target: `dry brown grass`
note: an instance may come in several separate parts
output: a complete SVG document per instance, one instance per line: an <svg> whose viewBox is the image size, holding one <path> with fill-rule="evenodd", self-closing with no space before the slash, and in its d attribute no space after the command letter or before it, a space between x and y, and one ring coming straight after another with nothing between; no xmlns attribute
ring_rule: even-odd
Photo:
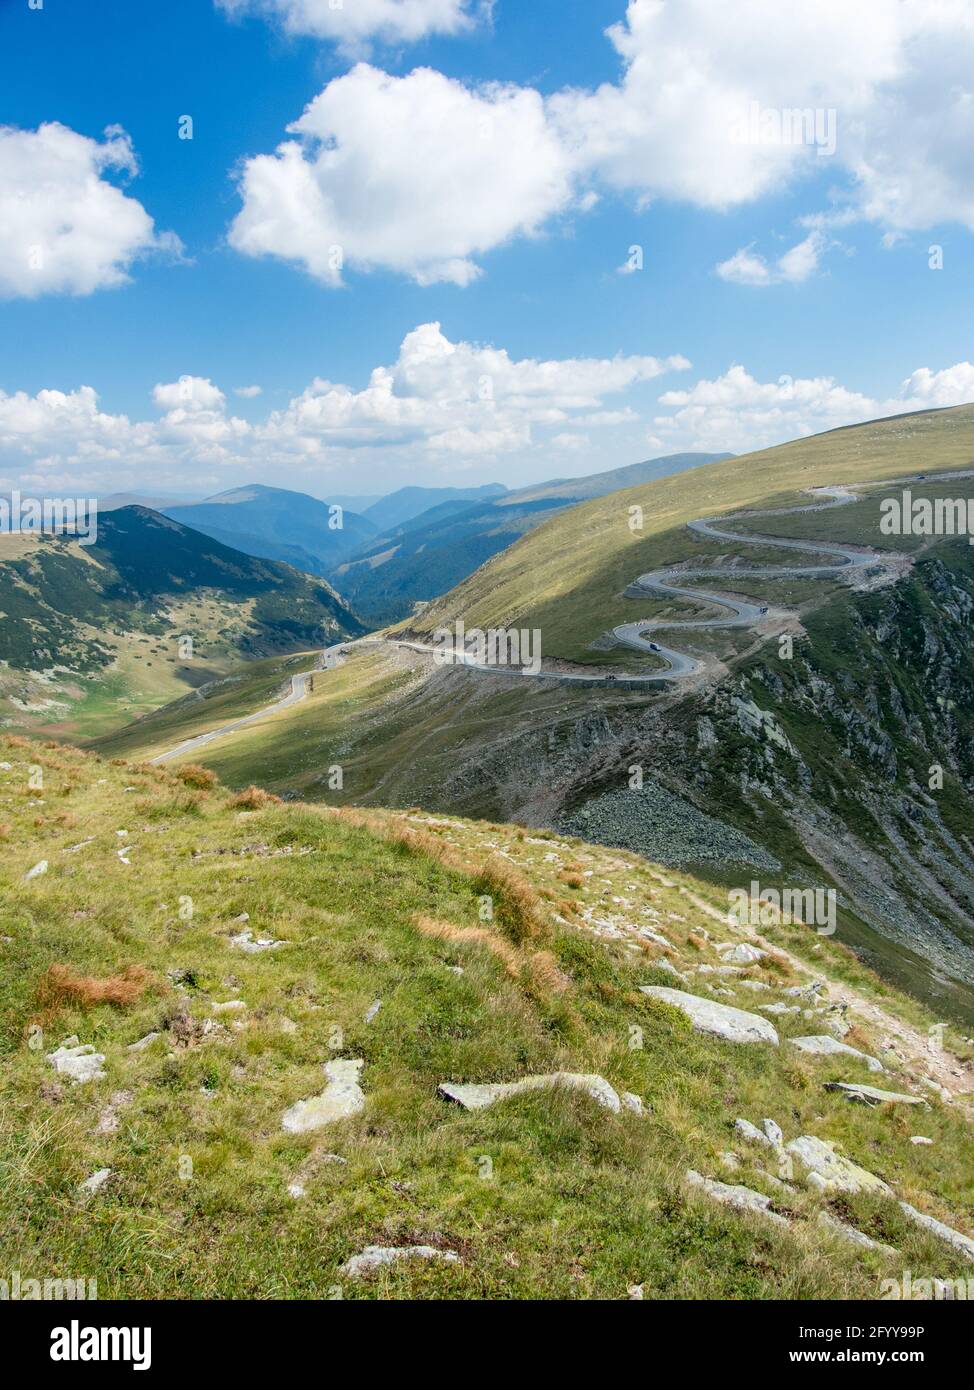
<svg viewBox="0 0 974 1390"><path fill-rule="evenodd" d="M447 921L418 914L412 920L422 935L453 943L482 945L501 960L508 974L515 979L520 978L522 962L519 953L499 934L486 928L463 926Z"/></svg>
<svg viewBox="0 0 974 1390"><path fill-rule="evenodd" d="M558 879L569 887L576 889L582 889L585 885L585 880L583 875L577 872L566 870L562 870L557 874Z"/></svg>
<svg viewBox="0 0 974 1390"><path fill-rule="evenodd" d="M542 901L530 883L505 861L493 854L477 875L476 885L484 892L498 900L502 919L517 943L526 940L542 939L550 933L550 923Z"/></svg>
<svg viewBox="0 0 974 1390"><path fill-rule="evenodd" d="M260 810L272 805L282 804L281 798L254 785L247 788L229 798L228 805L235 809Z"/></svg>
<svg viewBox="0 0 974 1390"><path fill-rule="evenodd" d="M130 965L117 974L103 978L81 974L70 965L54 964L47 970L38 983L36 997L47 1023L65 1007L91 1008L105 1003L122 1009L138 1002L148 990L158 991L166 987L147 970L140 965Z"/></svg>
<svg viewBox="0 0 974 1390"><path fill-rule="evenodd" d="M200 764L189 763L178 768L176 772L177 779L184 784L202 790L209 789L216 785L218 779L215 772Z"/></svg>

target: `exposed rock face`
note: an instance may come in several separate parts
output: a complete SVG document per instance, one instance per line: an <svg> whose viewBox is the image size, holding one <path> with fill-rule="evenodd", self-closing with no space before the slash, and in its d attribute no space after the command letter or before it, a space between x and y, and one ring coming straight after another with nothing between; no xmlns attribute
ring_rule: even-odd
<svg viewBox="0 0 974 1390"><path fill-rule="evenodd" d="M888 1104L927 1105L923 1098L903 1093L887 1091L863 1084L844 1082L829 1082L825 1084L825 1090L842 1092L851 1101L856 1101L873 1106Z"/></svg>
<svg viewBox="0 0 974 1390"><path fill-rule="evenodd" d="M974 1262L974 1239L955 1230L936 1219L921 1212L902 1200L899 1205L905 1214L917 1224L943 1240L968 1259Z"/></svg>
<svg viewBox="0 0 974 1390"><path fill-rule="evenodd" d="M805 1135L788 1143L785 1147L787 1152L800 1162L808 1171L809 1184L825 1189L852 1193L865 1192L878 1192L892 1196L892 1190L884 1181L833 1150L829 1144L814 1136Z"/></svg>
<svg viewBox="0 0 974 1390"><path fill-rule="evenodd" d="M579 1074L557 1072L552 1074L529 1076L510 1083L441 1083L438 1088L439 1094L470 1110L484 1108L516 1094L551 1087L564 1087L583 1091L604 1108L618 1114L622 1107L620 1097L604 1078L596 1074ZM627 1108L634 1108L627 1100Z"/></svg>
<svg viewBox="0 0 974 1390"><path fill-rule="evenodd" d="M357 1081L365 1062L361 1059L352 1060L336 1059L323 1065L328 1084L320 1094L294 1104L282 1116L282 1128L291 1133L306 1133L358 1113L365 1107L366 1097Z"/></svg>
<svg viewBox="0 0 974 1390"><path fill-rule="evenodd" d="M818 1217L819 1224L843 1239L862 1248L877 1250L889 1255L894 1255L898 1252L892 1247L875 1240L856 1228L840 1220L827 1212L821 1212Z"/></svg>
<svg viewBox="0 0 974 1390"><path fill-rule="evenodd" d="M686 1174L687 1181L690 1185L701 1189L716 1202L739 1210L755 1212L782 1226L788 1226L785 1218L769 1210L772 1199L745 1186L725 1184L705 1177L694 1170L688 1170Z"/></svg>
<svg viewBox="0 0 974 1390"><path fill-rule="evenodd" d="M351 1278L363 1277L381 1268L386 1267L405 1259L440 1260L449 1263L459 1263L459 1258L454 1251L445 1251L424 1245L416 1245L407 1247L390 1247L368 1246L359 1254L352 1257L339 1268L338 1274Z"/></svg>
<svg viewBox="0 0 974 1390"><path fill-rule="evenodd" d="M47 1059L55 1068L58 1073L66 1075L79 1084L106 1077L106 1073L102 1068L106 1056L96 1052L92 1045L78 1045L77 1037L71 1037L63 1042L58 1049L47 1055Z"/></svg>
<svg viewBox="0 0 974 1390"><path fill-rule="evenodd" d="M885 1070L880 1061L840 1041L831 1035L827 1034L793 1038L789 1040L792 1045L807 1053L827 1055L840 1054L853 1057L866 1063L870 1071L881 1072Z"/></svg>
<svg viewBox="0 0 974 1390"><path fill-rule="evenodd" d="M668 987L641 986L641 992L679 1008L689 1018L695 1029L735 1043L768 1043L777 1046L779 1042L778 1034L769 1020L743 1010Z"/></svg>

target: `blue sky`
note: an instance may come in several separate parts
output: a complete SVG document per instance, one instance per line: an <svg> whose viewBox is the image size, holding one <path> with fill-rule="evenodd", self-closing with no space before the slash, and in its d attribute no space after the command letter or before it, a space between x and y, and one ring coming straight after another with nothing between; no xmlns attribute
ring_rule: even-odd
<svg viewBox="0 0 974 1390"><path fill-rule="evenodd" d="M0 119L11 137L0 151L0 218L0 485L213 492L249 478L315 492L379 492L408 483L524 482L593 471L687 448L744 450L872 415L972 399L970 74L974 47L971 6L952 2L935 19L914 1L863 0L858 19L869 26L869 57L841 5L821 0L813 30L765 0L741 0L732 35L701 0L614 0L497 0L490 15L466 0L409 0L422 34L404 33L398 0L183 0L144 6L125 0L0 0ZM744 103L835 111L837 154L821 158L812 146L716 150L721 112ZM320 252L341 238L341 278L321 271ZM321 113L301 136L286 130L322 92ZM67 237L25 272L32 246L46 247L55 227ZM469 132L484 112L491 131L486 155ZM375 368L391 368L391 382L363 395ZM642 247L642 269L620 274L632 246ZM344 156L337 173L322 154L330 139ZM458 157L456 175L439 183L429 174ZM130 200L121 225L107 189ZM181 116L192 116L193 140L177 138ZM287 169L273 153L287 140L293 152ZM942 247L943 269L930 269L930 246ZM33 144L46 122L58 133Z"/></svg>

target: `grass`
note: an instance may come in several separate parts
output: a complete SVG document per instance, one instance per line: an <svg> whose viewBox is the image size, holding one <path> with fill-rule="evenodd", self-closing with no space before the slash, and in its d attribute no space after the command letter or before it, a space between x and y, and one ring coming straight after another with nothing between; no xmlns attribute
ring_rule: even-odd
<svg viewBox="0 0 974 1390"><path fill-rule="evenodd" d="M664 953L634 930L647 920L668 936L679 969L715 959L705 886L627 855L489 822L239 801L220 786L191 786L170 770L108 761L70 749L0 738L0 820L6 825L0 991L0 1264L25 1276L95 1276L100 1297L213 1297L624 1298L636 1282L652 1298L875 1298L882 1277L965 1275L967 1268L949 1248L906 1223L896 1204L867 1197L825 1199L799 1183L781 1190L730 1128L737 1114L832 1139L917 1205L961 1228L974 1222L968 1124L962 1106L933 1102L922 1118L846 1104L822 1084L851 1070L786 1047L734 1047L691 1031L681 1015L639 993L639 984L672 982L656 963ZM643 1098L648 1114L610 1114L579 1093L545 1090L469 1114L438 1098L438 1082L504 1080L558 1069L596 1073ZM331 1056L362 1057L366 1110L315 1135L285 1134L279 1120L287 1106L322 1089L322 1062ZM683 1186L686 1167L763 1190L793 1222L787 1231L714 1205ZM368 1244L429 1244L458 1253L459 1264L408 1264L359 1283L339 1275L344 1260ZM78 1086L56 1076L45 1054L72 1033L104 1055L105 1079ZM905 1024L927 1016L824 940L815 967L853 972ZM838 1243L815 1224L826 1205L901 1250L895 1260ZM799 976L784 954L808 935L780 926L782 965L751 972L776 988ZM61 969L57 1019L37 1040L38 991ZM254 956L230 945L244 912L253 931L287 944ZM82 1200L77 1186L101 1166L114 1174L97 1196ZM27 768L42 766L43 796L27 796ZM157 982L159 989L118 993L108 981ZM718 1153L738 1148L740 1173L723 1172ZM914 1125L936 1140L929 1150L909 1144ZM895 1064L887 1083L896 1090L909 1082ZM127 1049L152 1030L160 1036L140 1052ZM212 1005L237 999L244 1010L216 1013ZM860 1021L869 1051L884 1040ZM23 875L43 858L49 871L27 881ZM620 923L618 937L597 934L607 920ZM782 1036L809 1027L783 1019ZM307 1196L287 1195L299 1176Z"/></svg>

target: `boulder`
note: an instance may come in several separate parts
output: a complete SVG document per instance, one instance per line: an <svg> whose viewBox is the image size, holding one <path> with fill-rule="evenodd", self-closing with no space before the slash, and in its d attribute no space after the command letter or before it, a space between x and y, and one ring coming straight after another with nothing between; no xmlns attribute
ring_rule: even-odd
<svg viewBox="0 0 974 1390"><path fill-rule="evenodd" d="M820 1189L853 1193L864 1192L874 1192L892 1196L892 1189L882 1180L843 1156L835 1153L831 1145L814 1136L805 1135L785 1145L786 1152L799 1161L808 1171L806 1180L809 1185Z"/></svg>
<svg viewBox="0 0 974 1390"><path fill-rule="evenodd" d="M299 1101L286 1110L282 1118L282 1128L289 1133L306 1133L359 1113L365 1106L366 1098L358 1082L364 1060L335 1059L324 1064L324 1073L329 1082L321 1093L306 1100Z"/></svg>
<svg viewBox="0 0 974 1390"><path fill-rule="evenodd" d="M102 1067L106 1057L96 1052L92 1045L78 1045L76 1036L65 1040L58 1049L47 1055L47 1059L55 1068L57 1072L68 1076L77 1083L82 1084L93 1080L105 1078L106 1074Z"/></svg>
<svg viewBox="0 0 974 1390"><path fill-rule="evenodd" d="M455 1252L441 1250L425 1245L417 1245L405 1247L390 1247L368 1246L359 1254L352 1257L339 1269L338 1273L349 1278L356 1278L365 1276L380 1268L387 1267L404 1259L441 1260L447 1263L459 1263L459 1258Z"/></svg>
<svg viewBox="0 0 974 1390"><path fill-rule="evenodd" d="M968 1259L974 1262L974 1239L957 1231L936 1219L918 1210L902 1200L899 1204L902 1211L915 1223L943 1240Z"/></svg>
<svg viewBox="0 0 974 1390"><path fill-rule="evenodd" d="M825 1083L825 1090L842 1092L849 1100L873 1106L888 1104L926 1105L928 1103L922 1098L907 1094L887 1091L863 1084L836 1081Z"/></svg>
<svg viewBox="0 0 974 1390"><path fill-rule="evenodd" d="M840 1220L827 1212L820 1212L818 1219L819 1224L838 1236L862 1248L877 1250L885 1254L894 1255L898 1253L894 1248L875 1240L856 1228Z"/></svg>
<svg viewBox="0 0 974 1390"><path fill-rule="evenodd" d="M641 992L679 1009L687 1016L695 1029L737 1043L768 1043L777 1046L779 1042L778 1034L771 1023L758 1015L673 988L653 986L641 986Z"/></svg>
<svg viewBox="0 0 974 1390"><path fill-rule="evenodd" d="M811 1054L851 1056L865 1062L870 1070L876 1072L884 1071L882 1064L878 1059L862 1052L840 1041L830 1034L798 1037L790 1039L791 1044L803 1051Z"/></svg>
<svg viewBox="0 0 974 1390"><path fill-rule="evenodd" d="M755 1212L782 1226L788 1226L785 1218L770 1210L771 1198L744 1186L727 1184L704 1177L694 1170L687 1170L686 1179L689 1184L702 1190L716 1202L739 1210Z"/></svg>
<svg viewBox="0 0 974 1390"><path fill-rule="evenodd" d="M529 1076L513 1082L503 1083L441 1083L438 1088L440 1095L457 1103L469 1110L484 1108L509 1097L524 1092L553 1087L562 1087L583 1091L604 1108L618 1114L622 1107L620 1097L604 1078L596 1074L576 1074L564 1072L556 1072L551 1074Z"/></svg>

